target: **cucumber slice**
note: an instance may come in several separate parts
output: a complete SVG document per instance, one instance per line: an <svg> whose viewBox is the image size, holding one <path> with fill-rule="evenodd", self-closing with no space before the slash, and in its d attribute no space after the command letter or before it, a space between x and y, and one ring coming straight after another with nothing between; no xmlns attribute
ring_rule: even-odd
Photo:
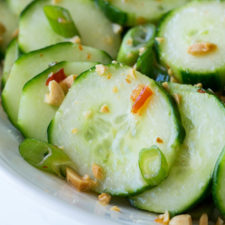
<svg viewBox="0 0 225 225"><path fill-rule="evenodd" d="M115 57L119 48L120 42L120 35L114 32L112 24L97 7L92 0L64 0L59 2L57 5L65 8L69 11L76 26L80 34L82 44L90 46L104 50L110 54ZM68 40L60 35L56 34L50 25L44 13L43 7L52 4L52 0L37 0L31 4L25 9L21 15L19 25L20 32L19 35L19 44L21 49L25 52L38 49L49 45Z"/></svg>
<svg viewBox="0 0 225 225"><path fill-rule="evenodd" d="M41 170L58 176L62 178L66 178L66 169L67 167L72 168L76 168L74 164L70 159L64 152L63 150L57 147L50 144L33 139L26 139L20 144L19 149L21 155L28 163L37 168Z"/></svg>
<svg viewBox="0 0 225 225"><path fill-rule="evenodd" d="M79 34L76 27L68 10L64 8L59 6L48 5L44 7L44 11L47 18L52 28L57 34L62 36L66 38L69 38L77 35L78 36Z"/></svg>
<svg viewBox="0 0 225 225"><path fill-rule="evenodd" d="M159 146L170 168L177 154L177 150L184 137L184 132L179 120L179 115L171 100L164 90L154 81L136 71L132 78L133 69L119 64L113 64L106 66L99 65L89 71L83 74L76 80L58 111L48 130L49 142L59 146L64 146L65 151L71 158L78 168L78 174L82 175L87 174L93 178L91 170L93 164L97 164L102 168L104 175L104 179L99 181L99 184L94 191L101 192L105 192L115 195L128 195L140 192L153 184L143 179L139 166L139 152L144 148L148 148L153 145ZM140 85L144 85L144 90L151 89L152 95L141 103L146 103L141 114L136 114L131 112L137 104L132 102L130 98ZM139 100L144 91L136 97ZM131 79L127 83L128 77Z"/></svg>
<svg viewBox="0 0 225 225"><path fill-rule="evenodd" d="M147 48L151 48L153 46L156 30L155 26L152 24L148 24L144 25L140 25L130 29L126 34L123 39L117 58L118 61L127 65L132 66L135 64L141 52L140 50L142 50L143 54L145 52Z"/></svg>
<svg viewBox="0 0 225 225"><path fill-rule="evenodd" d="M205 197L211 182L213 172L217 159L225 144L225 108L222 102L220 102L218 98L211 94L205 93L201 93L198 88L185 85L181 85L173 83L169 83L169 90L172 95L177 94L180 98L179 110L180 110L182 120L186 133L186 137L182 147L173 167L171 169L169 175L160 185L133 198L131 198L131 203L138 208L147 210L153 212L162 213L167 210L172 214L176 214L181 213L192 207L202 199Z"/></svg>
<svg viewBox="0 0 225 225"><path fill-rule="evenodd" d="M8 47L6 51L4 63L3 72L1 88L3 88L4 87L7 80L9 76L10 71L13 65L13 64L19 56L19 51L17 39L16 38L12 40Z"/></svg>
<svg viewBox="0 0 225 225"><path fill-rule="evenodd" d="M213 199L217 208L218 208L220 212L224 217L225 213L225 183L224 179L225 175L225 147L218 160L214 171L213 180L212 192L213 194Z"/></svg>
<svg viewBox="0 0 225 225"><path fill-rule="evenodd" d="M71 61L84 61L95 62L108 63L112 60L105 52L92 48L75 44L69 43L60 43L53 46L49 46L49 47L25 54L16 61L11 70L9 78L2 93L2 103L5 110L9 118L14 125L16 125L20 99L22 89L25 83L44 70L50 65L55 62L64 60Z"/></svg>
<svg viewBox="0 0 225 225"><path fill-rule="evenodd" d="M2 24L3 25L5 29L4 33L3 31L0 27L0 51L4 52L7 46L12 39L13 37L13 32L16 30L18 21L17 22L17 17L10 11L5 1L0 1L0 23L2 28Z"/></svg>
<svg viewBox="0 0 225 225"><path fill-rule="evenodd" d="M163 1L153 0L131 0L127 1L115 0L95 0L105 13L107 17L113 21L114 22L123 25L129 26L133 26L138 24L142 24L148 22L152 22L158 20L165 13L169 11L174 8L181 6L186 3L190 1L188 0L167 0Z"/></svg>
<svg viewBox="0 0 225 225"><path fill-rule="evenodd" d="M49 91L46 85L46 81L48 78L49 74L54 73L63 68L66 75L77 74L77 75L94 66L97 63L85 62L62 62L46 70L33 78L25 84L22 93L19 107L18 120L18 126L21 131L25 137L29 138L33 138L44 141L47 141L47 129L50 122L53 118L58 107L50 105L44 102L45 96Z"/></svg>
<svg viewBox="0 0 225 225"><path fill-rule="evenodd" d="M26 6L31 2L33 1L31 0L6 0L10 9L14 14L19 15Z"/></svg>
<svg viewBox="0 0 225 225"><path fill-rule="evenodd" d="M195 84L201 82L204 87L209 87L215 89L223 88L225 84L225 46L223 38L225 34L225 21L221 20L224 14L225 6L225 2L211 1L204 1L198 2L196 1L185 6L167 15L159 27L157 35L160 41L156 41L158 50L158 54L161 62L171 68L177 80L181 82Z"/></svg>

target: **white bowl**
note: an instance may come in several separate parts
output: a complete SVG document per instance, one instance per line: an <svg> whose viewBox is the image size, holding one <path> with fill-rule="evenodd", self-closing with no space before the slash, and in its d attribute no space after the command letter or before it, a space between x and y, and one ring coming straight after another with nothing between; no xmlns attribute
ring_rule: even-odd
<svg viewBox="0 0 225 225"><path fill-rule="evenodd" d="M36 169L31 166L22 159L18 151L19 142L22 140L20 135L7 119L1 107L0 110L0 213L0 224L4 225L21 224L26 225L30 224L35 225L74 225L78 224L97 225L133 224L148 225L154 224L155 215L142 211L130 207L126 200L115 200L109 205L105 207L101 205L97 202L97 195L78 192L64 181ZM121 211L120 213L109 210L112 205L120 206Z"/></svg>

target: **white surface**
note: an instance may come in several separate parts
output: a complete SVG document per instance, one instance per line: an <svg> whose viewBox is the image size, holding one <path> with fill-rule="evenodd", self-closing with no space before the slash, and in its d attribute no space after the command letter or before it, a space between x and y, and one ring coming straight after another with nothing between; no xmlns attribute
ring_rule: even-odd
<svg viewBox="0 0 225 225"><path fill-rule="evenodd" d="M16 131L7 120L2 112L0 112L0 225L74 225L88 224L89 225L103 225L129 224L152 225L155 217L148 213L133 209L128 205L126 201L114 202L110 205L106 207L102 206L96 201L97 196L93 194L86 194L78 192L63 181L53 176L44 173L32 167L21 158L18 151L18 145L21 139ZM122 208L120 213L110 211L110 207L115 204Z"/></svg>

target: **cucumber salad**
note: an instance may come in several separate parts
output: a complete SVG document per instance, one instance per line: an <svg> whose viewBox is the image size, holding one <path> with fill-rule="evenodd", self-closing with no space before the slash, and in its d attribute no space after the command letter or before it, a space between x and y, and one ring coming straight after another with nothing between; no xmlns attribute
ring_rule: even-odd
<svg viewBox="0 0 225 225"><path fill-rule="evenodd" d="M222 225L225 218L225 55L225 2L214 0L55 0L0 0L0 57L3 61L1 77L1 100L2 106L10 121L21 133L24 138L19 147L19 154L30 164L38 169L55 175L64 180L81 192L95 192L99 202L104 205L109 204L114 195L127 199L132 206L156 214L155 222L159 224L184 225L191 225L193 220L200 219L200 225L207 225L209 219L217 225ZM122 213L118 205L110 209Z"/></svg>

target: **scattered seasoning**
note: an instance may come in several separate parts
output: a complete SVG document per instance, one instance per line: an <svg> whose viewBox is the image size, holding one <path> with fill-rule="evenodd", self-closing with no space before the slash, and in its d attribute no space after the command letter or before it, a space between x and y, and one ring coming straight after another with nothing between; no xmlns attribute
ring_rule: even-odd
<svg viewBox="0 0 225 225"><path fill-rule="evenodd" d="M130 75L127 75L125 79L125 81L129 84L133 83L132 82L132 80L130 79L132 79Z"/></svg>
<svg viewBox="0 0 225 225"><path fill-rule="evenodd" d="M156 142L160 144L164 143L163 142L163 140L159 137L157 137Z"/></svg>
<svg viewBox="0 0 225 225"><path fill-rule="evenodd" d="M50 73L50 74L47 80L46 81L46 86L48 86L50 82L51 81L55 80L57 83L61 82L63 80L67 77L64 72L64 68L63 68L58 71L54 73Z"/></svg>
<svg viewBox="0 0 225 225"><path fill-rule="evenodd" d="M79 47L78 47L81 52L83 50L83 46L80 44L79 43Z"/></svg>
<svg viewBox="0 0 225 225"><path fill-rule="evenodd" d="M132 39L128 39L127 41L127 45L132 46L133 44L133 40Z"/></svg>
<svg viewBox="0 0 225 225"><path fill-rule="evenodd" d="M70 42L77 44L81 44L81 40L79 36L75 35L77 36L74 36L74 37L70 39Z"/></svg>
<svg viewBox="0 0 225 225"><path fill-rule="evenodd" d="M45 165L46 166L44 166L41 168L47 169L49 167Z"/></svg>
<svg viewBox="0 0 225 225"><path fill-rule="evenodd" d="M115 88L114 86L112 90L113 92L114 93L118 93L118 89L115 85Z"/></svg>
<svg viewBox="0 0 225 225"><path fill-rule="evenodd" d="M216 225L224 225L224 222L219 216L216 223Z"/></svg>
<svg viewBox="0 0 225 225"><path fill-rule="evenodd" d="M205 90L199 88L197 91L199 93L206 93Z"/></svg>
<svg viewBox="0 0 225 225"><path fill-rule="evenodd" d="M199 225L208 225L208 215L204 213L205 214L202 214L200 218Z"/></svg>
<svg viewBox="0 0 225 225"><path fill-rule="evenodd" d="M74 170L70 168L66 168L66 178L67 182L71 184L79 191L84 192L89 191L94 187L95 187L97 183L91 179L90 178L88 175L86 175L82 177L79 176Z"/></svg>
<svg viewBox="0 0 225 225"><path fill-rule="evenodd" d="M105 104L101 106L100 111L102 113L109 113L110 112L109 107Z"/></svg>
<svg viewBox="0 0 225 225"><path fill-rule="evenodd" d="M121 25L117 24L112 24L112 28L114 33L116 34L120 34L123 30L123 27Z"/></svg>
<svg viewBox="0 0 225 225"><path fill-rule="evenodd" d="M52 0L52 3L55 4L59 3L63 0Z"/></svg>
<svg viewBox="0 0 225 225"><path fill-rule="evenodd" d="M195 56L203 56L215 51L217 49L217 45L216 45L212 43L207 42L204 42L200 43L196 43L188 47L188 48L187 52L192 55Z"/></svg>
<svg viewBox="0 0 225 225"><path fill-rule="evenodd" d="M91 118L93 114L91 110L84 112L83 115L85 118L86 119L87 119Z"/></svg>
<svg viewBox="0 0 225 225"><path fill-rule="evenodd" d="M106 67L104 65L100 64L98 65L96 65L96 67L95 71L100 75L104 75L106 71Z"/></svg>
<svg viewBox="0 0 225 225"><path fill-rule="evenodd" d="M155 220L156 223L159 223L164 225L168 225L170 220L170 215L168 211L165 212L165 213L158 216Z"/></svg>
<svg viewBox="0 0 225 225"><path fill-rule="evenodd" d="M72 131L73 134L77 134L78 133L78 129L76 128L75 127Z"/></svg>
<svg viewBox="0 0 225 225"><path fill-rule="evenodd" d="M109 209L116 212L120 212L121 211L119 207L115 206L113 206Z"/></svg>
<svg viewBox="0 0 225 225"><path fill-rule="evenodd" d="M43 57L45 55L42 53L40 53L40 57Z"/></svg>
<svg viewBox="0 0 225 225"><path fill-rule="evenodd" d="M103 194L98 195L98 200L100 203L100 204L104 205L104 206L109 204L111 200L111 195L110 195L106 193L101 193Z"/></svg>
<svg viewBox="0 0 225 225"><path fill-rule="evenodd" d="M169 82L163 82L162 85L165 89L168 89L169 88L168 83Z"/></svg>
<svg viewBox="0 0 225 225"><path fill-rule="evenodd" d="M192 225L192 220L191 216L187 214L182 214L184 215L179 215L174 217L170 220L169 225Z"/></svg>
<svg viewBox="0 0 225 225"><path fill-rule="evenodd" d="M75 79L76 79L78 75L74 74L74 75L67 76L66 78L59 83L63 90L65 94L67 93L70 88L71 88L73 84Z"/></svg>
<svg viewBox="0 0 225 225"><path fill-rule="evenodd" d="M91 53L88 53L87 55L87 59L90 60L92 56Z"/></svg>
<svg viewBox="0 0 225 225"><path fill-rule="evenodd" d="M133 113L137 113L144 105L145 103L150 97L153 93L149 87L147 86L145 86L142 90L138 97L136 99L132 107L132 108L131 112Z"/></svg>
<svg viewBox="0 0 225 225"><path fill-rule="evenodd" d="M103 168L96 164L93 164L92 167L92 172L94 176L97 180L102 180L104 177L104 173Z"/></svg>
<svg viewBox="0 0 225 225"><path fill-rule="evenodd" d="M202 83L198 83L194 85L195 87L202 88L203 87Z"/></svg>
<svg viewBox="0 0 225 225"><path fill-rule="evenodd" d="M133 90L131 95L130 98L134 103L135 101L140 94L143 89L145 86L146 85L140 84L137 86L138 87Z"/></svg>

